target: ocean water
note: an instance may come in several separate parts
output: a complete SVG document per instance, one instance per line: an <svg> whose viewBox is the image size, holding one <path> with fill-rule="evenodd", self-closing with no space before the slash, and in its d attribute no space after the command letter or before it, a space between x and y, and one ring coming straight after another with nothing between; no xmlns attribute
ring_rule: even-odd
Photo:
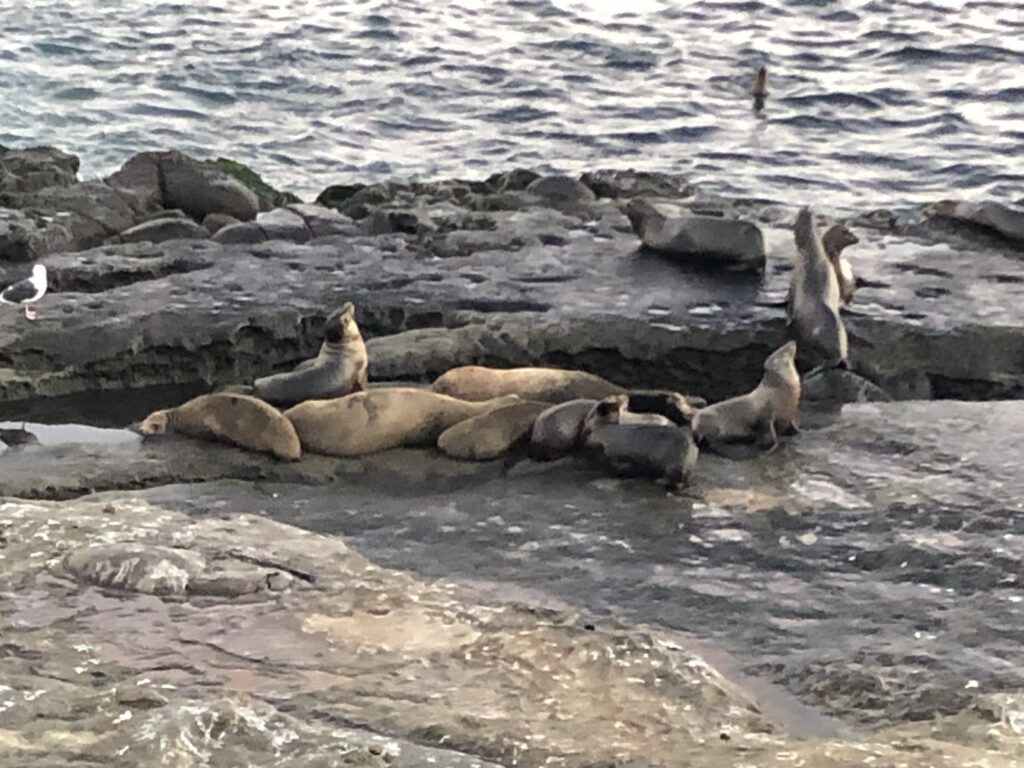
<svg viewBox="0 0 1024 768"><path fill-rule="evenodd" d="M714 191L843 209L895 205L950 196L1024 198L1024 5L1006 0L746 0L508 0L235 0L5 0L0 9L0 145L50 143L81 156L86 179L110 172L136 151L173 147L202 156L226 155L250 163L275 184L309 196L332 183L396 178L480 177L511 167L570 172L597 167L629 167L685 173ZM767 64L771 94L764 112L755 114L749 94L755 69Z"/></svg>

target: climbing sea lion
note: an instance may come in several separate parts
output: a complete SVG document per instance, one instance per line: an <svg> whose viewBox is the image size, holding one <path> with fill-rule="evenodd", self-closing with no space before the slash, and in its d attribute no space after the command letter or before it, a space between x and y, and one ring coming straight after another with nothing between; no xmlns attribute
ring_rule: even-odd
<svg viewBox="0 0 1024 768"><path fill-rule="evenodd" d="M480 461L490 460L508 452L518 443L529 435L538 415L550 407L549 402L523 401L492 410L457 423L441 433L437 441L438 448L448 456L457 459Z"/></svg>
<svg viewBox="0 0 1024 768"><path fill-rule="evenodd" d="M199 439L221 441L253 451L270 453L280 459L298 460L301 455L300 441L295 429L280 411L263 401L246 395L214 393L199 396L178 407L154 412L145 418L138 429L144 435L157 435L173 432Z"/></svg>
<svg viewBox="0 0 1024 768"><path fill-rule="evenodd" d="M324 339L317 357L300 363L291 371L257 379L254 384L255 394L270 403L292 404L308 400L338 397L366 389L368 359L365 345L354 316L354 305L347 301L342 307L331 314L324 323Z"/></svg>
<svg viewBox="0 0 1024 768"><path fill-rule="evenodd" d="M847 334L839 312L840 293L838 279L814 225L811 210L805 207L798 214L794 228L796 247L796 257L787 304L787 321L800 344L801 353L808 351L825 359L820 368L847 366L848 347Z"/></svg>
<svg viewBox="0 0 1024 768"><path fill-rule="evenodd" d="M764 362L764 372L760 383L752 392L700 409L693 418L693 429L698 445L720 452L721 446L732 443L752 443L761 449L773 449L777 444L777 436L792 434L797 431L796 421L802 384L795 366L797 343L790 341L772 353Z"/></svg>
<svg viewBox="0 0 1024 768"><path fill-rule="evenodd" d="M645 477L664 480L671 489L685 485L698 457L698 450L690 426L623 423L628 403L628 395L615 395L598 402L586 416L581 433L584 453L600 467L617 475L629 477Z"/></svg>
<svg viewBox="0 0 1024 768"><path fill-rule="evenodd" d="M383 387L332 399L306 401L287 410L284 415L290 420L306 450L337 456L356 456L404 446L426 446L435 444L440 434L455 424L475 416L518 401L518 397L511 395L478 402L471 402L420 389L396 387Z"/></svg>
<svg viewBox="0 0 1024 768"><path fill-rule="evenodd" d="M470 401L482 401L505 395L515 394L524 399L554 403L559 403L581 398L598 399L614 394L625 392L624 388L618 386L596 375L581 371L551 368L529 367L502 369L471 365L451 369L434 381L432 388L434 392Z"/></svg>
<svg viewBox="0 0 1024 768"><path fill-rule="evenodd" d="M852 267L848 259L842 255L842 251L848 246L858 244L860 240L843 223L837 223L830 227L822 236L822 242L824 250L835 272L839 288L840 298L844 305L851 303L856 288L856 284Z"/></svg>

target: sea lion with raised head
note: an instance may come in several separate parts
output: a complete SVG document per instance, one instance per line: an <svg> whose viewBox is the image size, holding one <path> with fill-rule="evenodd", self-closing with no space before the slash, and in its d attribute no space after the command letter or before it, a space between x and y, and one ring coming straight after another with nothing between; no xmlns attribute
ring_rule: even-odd
<svg viewBox="0 0 1024 768"><path fill-rule="evenodd" d="M292 422L305 450L336 456L357 456L399 447L427 446L436 444L438 437L446 430L461 421L519 401L515 394L478 402L471 402L420 389L400 387L382 387L332 399L306 401L287 410L284 415Z"/></svg>
<svg viewBox="0 0 1024 768"><path fill-rule="evenodd" d="M570 453L578 447L584 420L598 402L593 399L576 399L547 408L534 420L530 443L530 458L543 461L556 459ZM619 423L665 425L686 423L694 412L694 404L705 405L703 399L684 396L674 392L655 390L630 390L627 397L627 409L616 416Z"/></svg>
<svg viewBox="0 0 1024 768"><path fill-rule="evenodd" d="M214 393L199 396L175 408L156 411L143 419L138 431L147 436L176 433L199 439L224 442L253 451L269 453L283 460L298 460L301 455L300 440L291 422L278 410L264 401L245 395L222 393Z"/></svg>
<svg viewBox="0 0 1024 768"><path fill-rule="evenodd" d="M268 402L280 404L295 404L306 400L338 397L366 389L368 359L365 345L355 318L355 308L351 302L347 302L332 314L324 322L324 339L317 357L300 363L291 371L257 379L254 384L255 394Z"/></svg>
<svg viewBox="0 0 1024 768"><path fill-rule="evenodd" d="M795 262L787 304L787 321L800 345L801 356L807 351L824 361L818 368L847 366L848 342L845 327L839 313L840 291L836 272L825 251L822 241L815 228L811 210L806 207L800 210L794 228L796 248Z"/></svg>
<svg viewBox="0 0 1024 768"><path fill-rule="evenodd" d="M767 70L765 66L761 66L757 71L754 85L751 92L754 100L754 111L760 111L764 107L768 95L767 82Z"/></svg>
<svg viewBox="0 0 1024 768"><path fill-rule="evenodd" d="M698 456L698 450L689 424L672 425L622 423L627 410L628 395L615 395L597 402L585 418L581 433L582 449L589 459L606 471L625 477L643 477L665 481L670 488L678 488L686 484Z"/></svg>
<svg viewBox="0 0 1024 768"><path fill-rule="evenodd" d="M692 421L694 435L699 446L721 453L722 446L730 444L752 444L763 451L776 448L778 435L794 434L797 430L796 422L801 390L801 383L795 364L797 342L790 341L772 353L764 362L762 379L756 388L748 394L732 398L698 410Z"/></svg>
<svg viewBox="0 0 1024 768"><path fill-rule="evenodd" d="M491 460L509 452L529 435L539 414L550 407L549 402L523 401L501 407L457 423L441 433L437 441L438 449L451 458L475 461Z"/></svg>
<svg viewBox="0 0 1024 768"><path fill-rule="evenodd" d="M526 367L502 369L473 365L468 365L451 369L436 379L432 386L433 392L471 401L482 401L506 395L514 394L525 400L559 403L581 398L600 399L609 395L625 392L626 390L598 376L583 371L538 367Z"/></svg>
<svg viewBox="0 0 1024 768"><path fill-rule="evenodd" d="M852 267L849 261L842 253L847 246L859 244L859 238L855 235L842 223L835 223L822 236L822 243L826 254L835 272L839 288L840 298L845 306L851 302L856 289L856 282Z"/></svg>

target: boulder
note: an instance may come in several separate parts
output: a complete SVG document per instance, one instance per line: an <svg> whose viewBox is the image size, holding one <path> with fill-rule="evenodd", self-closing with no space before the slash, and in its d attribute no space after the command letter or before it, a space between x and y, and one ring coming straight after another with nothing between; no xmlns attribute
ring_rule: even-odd
<svg viewBox="0 0 1024 768"><path fill-rule="evenodd" d="M639 197L682 198L694 195L694 188L682 175L637 171L631 170L599 170L582 174L580 181L585 184L599 197L618 199Z"/></svg>
<svg viewBox="0 0 1024 768"><path fill-rule="evenodd" d="M24 262L33 260L37 257L42 239L34 223L19 211L4 208L0 208L0 261Z"/></svg>
<svg viewBox="0 0 1024 768"><path fill-rule="evenodd" d="M178 207L197 220L201 220L210 213L224 213L243 221L254 220L259 210L259 200L255 193L233 177L215 167L204 164L176 151L162 154L159 161L162 182L163 202L165 207Z"/></svg>
<svg viewBox="0 0 1024 768"><path fill-rule="evenodd" d="M272 211L260 214L257 219L257 224L263 231L267 240L284 240L297 243L304 243L311 239L312 234L303 217L297 212L288 208L277 208Z"/></svg>
<svg viewBox="0 0 1024 768"><path fill-rule="evenodd" d="M212 166L237 180L256 195L260 211L269 211L277 207L293 204L301 203L300 199L292 193L280 191L266 183L263 178L246 165L224 157L220 157L213 161Z"/></svg>
<svg viewBox="0 0 1024 768"><path fill-rule="evenodd" d="M79 158L52 147L41 146L17 150L0 147L0 193L31 193L51 186L68 186L76 183L79 166Z"/></svg>
<svg viewBox="0 0 1024 768"><path fill-rule="evenodd" d="M537 178L526 189L527 194L552 206L582 204L593 202L596 198L595 194L588 186L577 180L563 175L555 175Z"/></svg>
<svg viewBox="0 0 1024 768"><path fill-rule="evenodd" d="M216 242L224 245L245 244L255 244L267 241L267 235L257 222L239 222L233 224L229 224L221 228L214 234L212 239Z"/></svg>
<svg viewBox="0 0 1024 768"><path fill-rule="evenodd" d="M302 217L313 238L325 237L339 235L354 235L356 231L354 223L350 218L333 209L317 204L296 203L288 206L289 210L294 211Z"/></svg>
<svg viewBox="0 0 1024 768"><path fill-rule="evenodd" d="M202 225L212 234L216 234L220 230L230 225L238 223L238 219L227 214L219 213L212 213L205 216L202 221Z"/></svg>
<svg viewBox="0 0 1024 768"><path fill-rule="evenodd" d="M991 230L1005 238L1024 243L1024 208L1014 207L995 201L974 202L946 200L926 207L925 211L930 217L946 218L982 227Z"/></svg>
<svg viewBox="0 0 1024 768"><path fill-rule="evenodd" d="M181 239L204 239L209 238L210 234L206 228L187 218L170 217L147 221L132 227L122 232L116 239L123 243L144 242L160 243L168 240Z"/></svg>
<svg viewBox="0 0 1024 768"><path fill-rule="evenodd" d="M670 219L645 199L630 200L626 207L626 213L635 232L646 249L688 263L695 263L718 267L731 271L762 271L766 262L764 239L758 226L748 221L702 215L691 215Z"/></svg>

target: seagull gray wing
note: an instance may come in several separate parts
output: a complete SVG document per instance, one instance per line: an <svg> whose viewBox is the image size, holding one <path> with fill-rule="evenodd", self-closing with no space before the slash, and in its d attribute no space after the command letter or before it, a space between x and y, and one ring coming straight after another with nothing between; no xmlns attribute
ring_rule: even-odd
<svg viewBox="0 0 1024 768"><path fill-rule="evenodd" d="M0 300L14 304L19 304L35 297L38 293L38 289L31 279L24 279L13 284L0 293Z"/></svg>

